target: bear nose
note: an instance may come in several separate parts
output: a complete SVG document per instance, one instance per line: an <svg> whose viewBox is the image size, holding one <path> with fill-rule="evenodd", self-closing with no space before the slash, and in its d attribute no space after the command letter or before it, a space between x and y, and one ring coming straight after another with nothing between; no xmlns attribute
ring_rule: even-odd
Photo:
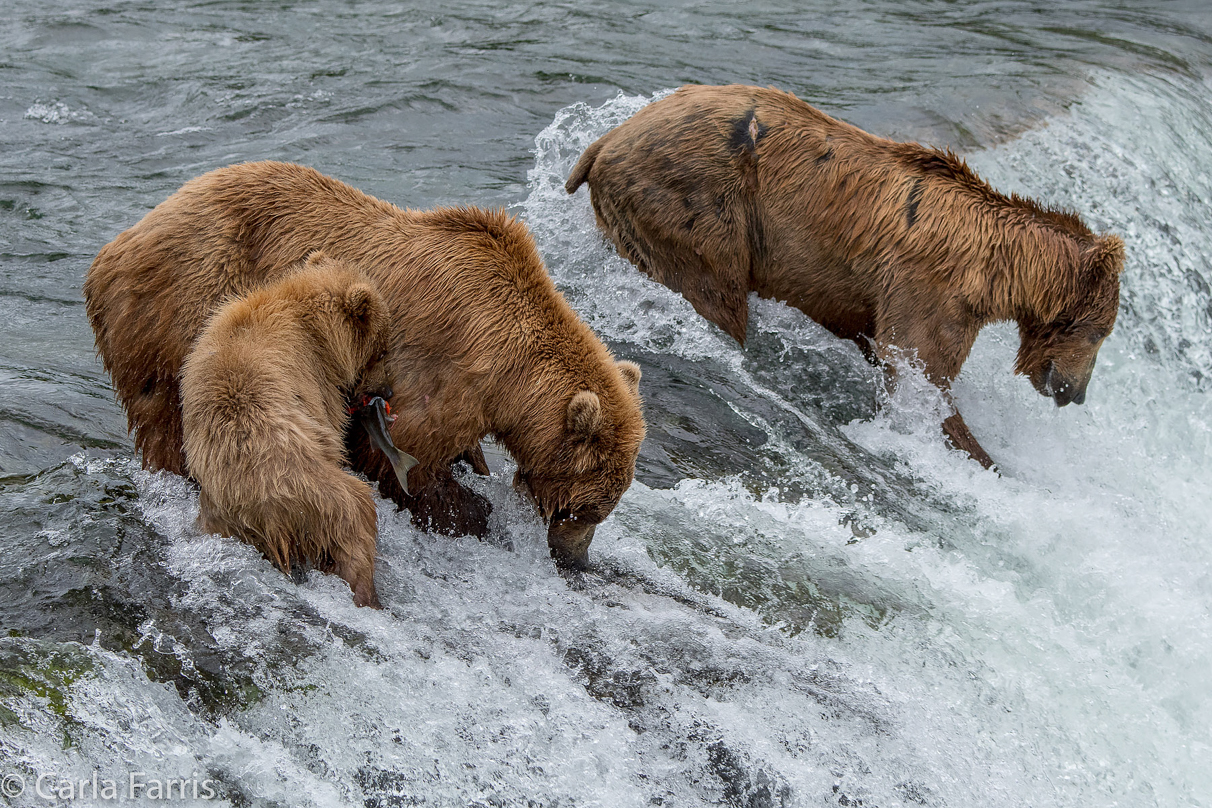
<svg viewBox="0 0 1212 808"><path fill-rule="evenodd" d="M1086 393L1084 388L1073 397L1072 402L1076 404L1080 405L1084 404Z"/></svg>

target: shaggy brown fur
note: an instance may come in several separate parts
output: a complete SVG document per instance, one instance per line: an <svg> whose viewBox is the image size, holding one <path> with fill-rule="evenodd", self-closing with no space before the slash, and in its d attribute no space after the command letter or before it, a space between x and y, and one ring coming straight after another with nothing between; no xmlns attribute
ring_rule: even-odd
<svg viewBox="0 0 1212 808"><path fill-rule="evenodd" d="M288 573L293 563L304 562L337 574L349 583L358 606L380 606L373 581L377 523L370 485L341 470L346 461L343 440L349 420L347 400L365 395L392 396L383 358L388 342L388 313L381 295L353 269L316 253L299 272L222 306L202 331L180 372L185 455L200 489L200 521L204 530L237 537L256 547L279 568Z"/></svg>
<svg viewBox="0 0 1212 808"><path fill-rule="evenodd" d="M947 393L981 328L992 321L1015 320L1022 339L1015 370L1059 405L1083 401L1096 354L1116 319L1124 247L1117 236L1093 234L1074 214L1044 208L1029 200L996 193L952 153L879 138L830 117L785 92L744 86L689 87L650 105L589 146L565 184L570 194L588 180L598 223L627 258L658 281L683 294L698 312L744 344L750 291L790 303L839 336L855 340L871 360L889 361L895 348L915 353L930 379ZM951 441L987 467L993 464L956 412L943 423Z"/></svg>
<svg viewBox="0 0 1212 808"><path fill-rule="evenodd" d="M421 461L409 478L414 487L448 479L451 460L477 450L481 437L492 434L511 452L550 526L552 552L561 563L583 564L594 526L610 512L631 481L644 427L638 392L639 369L631 363L617 362L556 290L524 225L503 213L469 208L405 211L300 165L265 162L226 167L192 180L100 252L86 279L85 294L98 345L146 458L170 468L180 445L174 374L209 312L222 300L273 281L314 249L356 264L372 279L388 304L393 326L388 362L396 382L394 443ZM379 482L381 492L412 508L385 458L355 429L352 466Z"/></svg>

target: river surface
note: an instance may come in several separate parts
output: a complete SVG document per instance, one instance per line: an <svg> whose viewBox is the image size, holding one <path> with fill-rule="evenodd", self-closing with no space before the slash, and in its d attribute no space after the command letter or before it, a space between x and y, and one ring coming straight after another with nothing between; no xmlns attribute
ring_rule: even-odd
<svg viewBox="0 0 1212 808"><path fill-rule="evenodd" d="M947 806L951 808L1212 806L1212 241L1212 16L1206 3L1028 2L684 3L110 2L6 0L0 43L0 785L12 805L103 804L165 795L178 804L253 806ZM635 484L596 535L591 572L561 576L548 560L542 524L510 493L511 460L493 450L494 476L468 481L497 505L489 541L428 535L380 502L380 612L355 609L342 581L314 574L294 583L241 543L196 532L197 494L180 478L142 473L93 345L80 290L95 252L189 178L228 163L267 158L303 162L404 207L462 204L508 207L530 225L559 288L620 357L640 362L649 430ZM619 258L596 232L586 190L568 198L560 185L582 148L654 98L686 82L773 84L877 134L953 148L997 188L1077 210L1095 230L1121 233L1128 248L1119 325L1103 347L1085 406L1059 410L1011 373L1018 334L1011 323L985 329L955 388L961 412L1004 473L997 477L946 446L937 425L941 401L919 378L877 409L879 376L856 351L782 304L756 300L745 350Z"/></svg>

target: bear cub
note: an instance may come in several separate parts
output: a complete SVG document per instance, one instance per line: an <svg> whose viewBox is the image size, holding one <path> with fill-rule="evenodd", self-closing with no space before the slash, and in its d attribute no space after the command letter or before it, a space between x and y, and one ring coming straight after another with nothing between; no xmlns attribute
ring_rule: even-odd
<svg viewBox="0 0 1212 808"><path fill-rule="evenodd" d="M351 405L377 396L389 400L392 390L383 359L389 343L388 310L378 291L349 265L315 252L301 269L284 279L226 303L209 320L182 367L180 378L185 451L189 468L200 486L200 523L204 530L243 539L286 573L297 562L336 574L350 584L356 605L380 608L373 580L378 522L369 484L342 470L347 463L344 437L351 420Z"/></svg>

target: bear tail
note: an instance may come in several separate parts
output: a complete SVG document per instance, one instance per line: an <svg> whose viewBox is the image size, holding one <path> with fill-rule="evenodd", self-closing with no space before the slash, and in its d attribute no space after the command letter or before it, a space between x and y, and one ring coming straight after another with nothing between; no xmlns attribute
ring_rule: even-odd
<svg viewBox="0 0 1212 808"><path fill-rule="evenodd" d="M585 182L598 154L602 147L602 140L600 139L589 146L579 159L569 176L564 186L567 193L572 194Z"/></svg>

